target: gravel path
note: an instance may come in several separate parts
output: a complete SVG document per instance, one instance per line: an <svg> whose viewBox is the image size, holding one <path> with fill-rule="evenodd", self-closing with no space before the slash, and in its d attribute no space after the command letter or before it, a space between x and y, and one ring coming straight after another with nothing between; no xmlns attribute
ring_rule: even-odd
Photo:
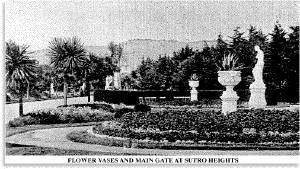
<svg viewBox="0 0 300 169"><path fill-rule="evenodd" d="M85 126L83 127L56 128L37 130L23 133L14 135L7 137L5 141L8 143L27 145L32 145L42 147L49 147L62 149L77 150L94 151L115 153L118 154L123 153L133 154L156 155L230 155L228 156L237 155L298 155L298 150L292 151L273 151L268 150L260 151L233 151L223 150L225 151L217 150L172 150L150 149L138 149L130 148L114 147L97 145L93 144L77 143L71 141L66 138L67 134L73 131L80 131L87 130L92 126Z"/></svg>
<svg viewBox="0 0 300 169"><path fill-rule="evenodd" d="M23 103L23 108L24 114L26 114L34 110L36 110L48 108L55 108L58 106L63 105L63 99L57 99L55 100L48 100L31 102L27 102ZM16 103L12 104L5 104L5 123L7 123L11 120L17 117L19 117L19 103ZM68 104L83 104L88 102L87 97L78 97L74 98L68 98ZM93 96L91 96L91 102L93 102Z"/></svg>

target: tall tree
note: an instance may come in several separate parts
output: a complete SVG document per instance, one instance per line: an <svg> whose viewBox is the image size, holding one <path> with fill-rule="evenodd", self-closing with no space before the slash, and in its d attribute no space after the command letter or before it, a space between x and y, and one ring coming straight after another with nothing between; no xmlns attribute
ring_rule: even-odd
<svg viewBox="0 0 300 169"><path fill-rule="evenodd" d="M158 90L160 89L159 78L158 73L157 75L155 62L149 58L145 59L147 60L142 60L141 64L138 68L136 72L137 72L137 79L138 83L137 86L139 89L146 90Z"/></svg>
<svg viewBox="0 0 300 169"><path fill-rule="evenodd" d="M177 70L176 66L174 62L170 57L165 55L164 57L160 56L158 60L155 65L157 74L159 77L160 88L165 91L168 90L172 89L174 81L174 73L178 71Z"/></svg>
<svg viewBox="0 0 300 169"><path fill-rule="evenodd" d="M264 75L267 87L271 90L278 90L277 92L278 102L282 97L282 93L281 93L284 88L286 84L286 72L287 74L289 68L285 65L288 65L286 64L288 60L285 54L285 49L287 44L285 36L286 36L286 33L278 22L277 22L274 27L274 28L273 32L269 35L271 35L271 41L269 42L269 46L268 51L265 56L265 62L266 60L265 69L265 73Z"/></svg>
<svg viewBox="0 0 300 169"><path fill-rule="evenodd" d="M118 69L115 71L114 76L116 77L113 77L117 80L117 84L114 84L114 87L116 87L120 89L121 85L121 79L120 72L121 64L121 60L123 53L123 48L121 44L120 43L118 44L113 43L115 42L110 42L108 46L108 50L109 49L111 53L111 57L114 65L116 65ZM115 80L114 81L115 83Z"/></svg>
<svg viewBox="0 0 300 169"><path fill-rule="evenodd" d="M20 46L15 43L16 42L10 41L6 43L6 83L8 91L9 91L19 97L19 115L23 117L23 99L26 89L28 86L29 81L30 81L36 77L36 60L30 59L28 55L28 51L27 50L29 46L24 46L26 45Z"/></svg>
<svg viewBox="0 0 300 169"><path fill-rule="evenodd" d="M299 102L299 26L293 26L289 28L293 31L292 32L288 34L288 38L287 42L286 51L285 50L287 61L286 66L288 69L286 73L286 83L287 81L286 88L286 95L289 102L295 102L295 103Z"/></svg>
<svg viewBox="0 0 300 169"><path fill-rule="evenodd" d="M68 80L68 77L72 76L78 70L79 70L85 61L85 53L86 53L82 43L79 41L81 40L76 37L72 37L74 38L55 38L50 42L49 49L49 54L51 57L51 64L53 64L54 68L57 69L63 69L64 95L64 105L67 105Z"/></svg>

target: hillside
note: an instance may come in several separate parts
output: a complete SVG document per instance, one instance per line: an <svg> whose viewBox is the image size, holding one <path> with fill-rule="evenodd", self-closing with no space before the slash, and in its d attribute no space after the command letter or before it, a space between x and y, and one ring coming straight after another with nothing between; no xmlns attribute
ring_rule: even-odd
<svg viewBox="0 0 300 169"><path fill-rule="evenodd" d="M123 47L124 47L122 63L126 65L126 62L130 70L133 70L137 68L143 58L147 58L148 57L152 59L157 59L161 55L167 55L172 56L174 51L180 50L187 45L195 49L201 50L204 45L204 41L188 42L189 43L172 40L161 40L139 39L133 39L135 40L130 40L122 43ZM47 49L42 49L44 50L40 50L34 51L31 55L31 57L39 61L39 64L50 64L50 56L47 55ZM89 52L95 53L101 57L108 56L110 55L110 53L106 46L85 46L86 50ZM216 41L206 41L209 46L214 46L216 43Z"/></svg>

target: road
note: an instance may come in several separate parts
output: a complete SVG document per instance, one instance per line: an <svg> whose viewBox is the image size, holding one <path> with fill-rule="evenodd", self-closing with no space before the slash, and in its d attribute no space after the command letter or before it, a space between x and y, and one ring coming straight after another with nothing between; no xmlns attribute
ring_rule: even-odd
<svg viewBox="0 0 300 169"><path fill-rule="evenodd" d="M31 102L27 102L23 103L23 110L24 114L26 114L34 110L38 110L48 108L55 108L58 106L63 105L63 99L57 99L55 100L48 100ZM5 124L9 122L11 120L17 117L19 117L19 103L15 103L13 104L5 104L5 113L4 117L5 121ZM68 98L68 104L81 104L88 103L88 101L87 97L77 97L75 98ZM93 96L91 96L91 102L93 102Z"/></svg>

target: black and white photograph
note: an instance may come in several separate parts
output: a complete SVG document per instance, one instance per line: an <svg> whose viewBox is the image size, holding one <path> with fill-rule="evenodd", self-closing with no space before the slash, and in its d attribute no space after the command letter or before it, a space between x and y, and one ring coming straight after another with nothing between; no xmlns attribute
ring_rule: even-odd
<svg viewBox="0 0 300 169"><path fill-rule="evenodd" d="M162 1L146 0L112 0L96 1L70 0L56 1L7 0L3 2L3 62L2 113L4 145L3 150L5 165L14 164L30 164L99 165L147 165L212 166L220 167L226 165L281 165L298 166L299 152L299 1L261 1L173 0Z"/></svg>

